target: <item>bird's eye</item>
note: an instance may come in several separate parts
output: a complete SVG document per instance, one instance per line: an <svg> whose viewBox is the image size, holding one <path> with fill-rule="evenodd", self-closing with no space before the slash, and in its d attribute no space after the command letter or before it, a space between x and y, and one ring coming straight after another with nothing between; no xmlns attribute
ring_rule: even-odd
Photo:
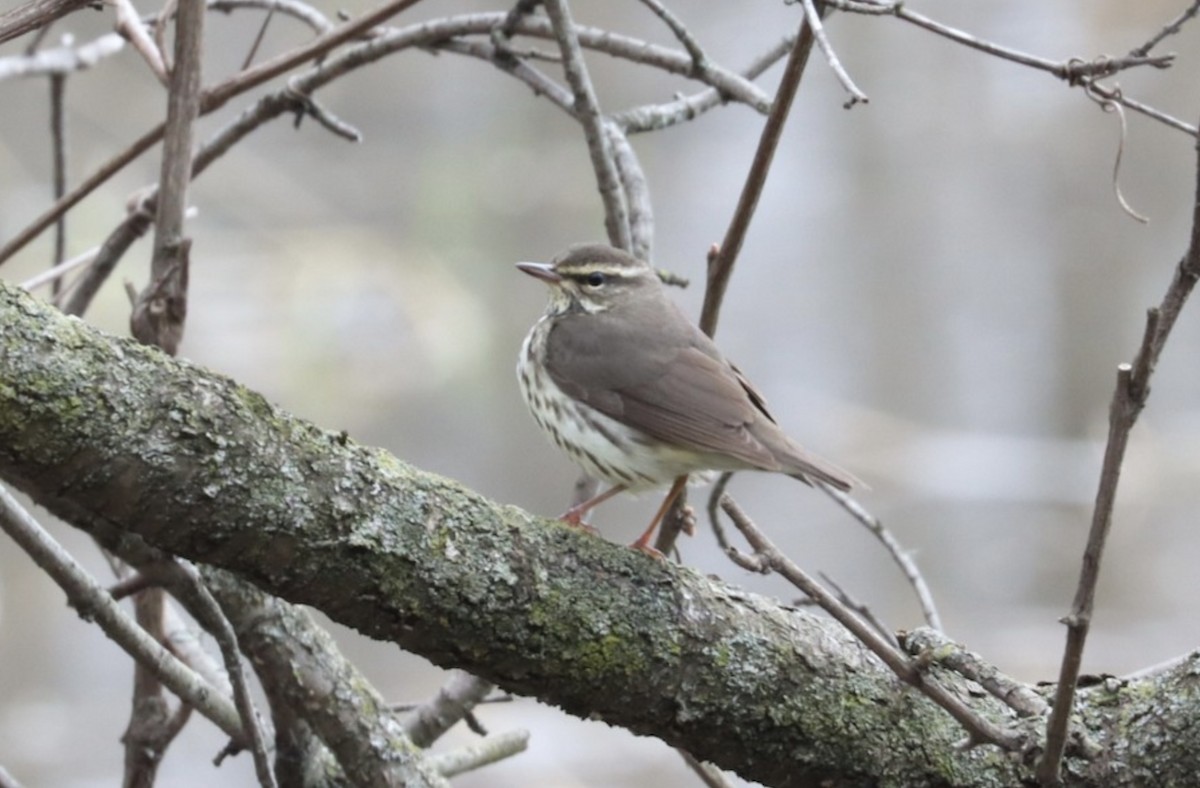
<svg viewBox="0 0 1200 788"><path fill-rule="evenodd" d="M586 279L586 284L590 287L597 288L603 285L606 281L606 277L604 273L596 271L589 274Z"/></svg>

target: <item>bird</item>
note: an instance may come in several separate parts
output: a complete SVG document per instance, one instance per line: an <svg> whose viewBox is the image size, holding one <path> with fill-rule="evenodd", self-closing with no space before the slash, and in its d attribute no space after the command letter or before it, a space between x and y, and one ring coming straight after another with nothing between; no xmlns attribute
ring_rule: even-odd
<svg viewBox="0 0 1200 788"><path fill-rule="evenodd" d="M547 263L519 262L515 267L549 286L548 308L527 334L518 356L517 376L522 395L538 427L584 471L609 485L607 489L567 510L559 519L585 529L584 516L599 504L624 491L641 492L671 484L670 490L647 529L630 547L656 555L650 541L654 531L692 473L753 470L783 473L810 484L817 482L845 492L862 484L851 474L813 454L788 437L770 413L762 395L697 326L673 303L652 266L624 251L598 242L573 245Z"/></svg>

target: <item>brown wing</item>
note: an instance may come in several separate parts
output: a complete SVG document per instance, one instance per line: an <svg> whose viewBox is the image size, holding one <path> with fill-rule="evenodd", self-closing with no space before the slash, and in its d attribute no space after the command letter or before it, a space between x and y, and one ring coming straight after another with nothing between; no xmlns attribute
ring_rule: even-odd
<svg viewBox="0 0 1200 788"><path fill-rule="evenodd" d="M773 453L749 429L757 420L770 417L758 406L762 399L744 385L739 373L720 355L713 344L664 298L600 314L561 317L547 339L548 364L551 376L565 392L617 420L662 441L692 449L731 456L749 466L769 470L783 470ZM649 325L654 327L654 332L632 330Z"/></svg>

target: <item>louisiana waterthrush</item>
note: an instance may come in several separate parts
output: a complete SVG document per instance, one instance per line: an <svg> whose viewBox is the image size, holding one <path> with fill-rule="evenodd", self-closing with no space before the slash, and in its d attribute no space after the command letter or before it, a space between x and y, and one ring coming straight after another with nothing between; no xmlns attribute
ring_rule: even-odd
<svg viewBox="0 0 1200 788"><path fill-rule="evenodd" d="M526 337L518 359L517 372L521 390L538 426L586 472L612 486L567 511L561 518L578 526L587 511L621 491L644 491L676 481L646 532L630 546L652 552L649 538L689 474L705 471L759 470L783 473L809 483L815 480L844 491L859 483L853 476L804 450L779 428L759 393L702 332L671 301L651 266L620 250L601 244L574 245L549 263L518 263L518 269L546 283L550 289L548 308Z"/></svg>

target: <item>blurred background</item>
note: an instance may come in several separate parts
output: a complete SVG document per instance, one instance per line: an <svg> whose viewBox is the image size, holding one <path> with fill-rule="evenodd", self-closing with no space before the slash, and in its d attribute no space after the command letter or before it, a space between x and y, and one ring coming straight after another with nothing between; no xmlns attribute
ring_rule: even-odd
<svg viewBox="0 0 1200 788"><path fill-rule="evenodd" d="M1131 112L1119 180L1128 202L1151 221L1140 225L1121 210L1111 185L1120 121L1048 75L967 49L890 18L837 15L827 25L836 52L871 103L843 111L845 96L820 53L814 52L726 300L717 340L765 394L790 434L871 484L861 499L914 554L936 596L949 634L1024 681L1055 678L1098 477L1116 364L1133 358L1148 307L1159 302L1188 238L1195 181L1193 139ZM181 355L237 379L297 414L469 485L496 500L550 516L564 509L576 471L534 428L514 383L515 352L544 305L545 289L512 269L517 260L546 260L570 242L604 238L602 212L581 131L570 119L515 80L480 62L410 50L336 81L316 98L365 136L351 145L310 121L263 126L193 184L191 304ZM1123 674L1200 646L1200 527L1200 305L1184 311L1155 377L1151 401L1132 435L1084 670ZM87 786L119 783L132 671L127 656L63 605L64 595L5 538L0 537L0 764L28 785ZM691 316L699 312L706 249L724 235L763 122L745 106L726 106L683 126L632 138L649 180L656 222L654 261L696 283L674 295ZM668 746L524 699L478 712L489 729L530 728L529 752L455 782L460 786L698 784ZM782 477L741 474L731 492L804 569L825 572L894 628L921 624L912 592L874 539L826 498ZM1182 0L967 3L926 0L907 6L986 39L1053 60L1126 54L1189 5ZM70 182L77 182L163 117L164 92L129 48L67 82ZM0 83L0 240L7 240L50 203L47 81L37 78ZM692 2L673 5L716 62L738 69L798 24L799 8L768 1L737 7ZM1180 53L1173 70L1129 70L1108 83L1192 124L1200 113L1200 24L1193 23L1156 50ZM349 656L396 702L420 702L434 693L444 673L423 660L331 624ZM197 718L166 754L161 785L254 785L248 757L209 766L224 741L212 725ZM158 178L157 147L70 213L68 256L93 248L122 217L129 194ZM696 84L593 53L588 57L603 109L612 111L697 90ZM697 570L787 601L795 595L779 578L750 575L728 563L705 524L681 546L682 560ZM237 70L262 17L247 13L209 16L206 83ZM151 243L144 239L126 258L87 316L97 325L126 336L129 306L120 282L145 283ZM575 3L576 20L673 46L671 35L643 5ZM605 537L625 543L638 534L658 501L650 494L605 505L594 520ZM45 47L110 31L112 12L79 12L55 25ZM49 234L0 269L3 278L19 282L48 266ZM109 573L88 538L56 522L53 533L106 583ZM421 4L394 23L507 7L466 2ZM304 41L306 30L277 18L263 45L267 55ZM198 124L206 140L253 100L244 96ZM439 747L466 743L473 734L456 729ZM366 0L319 9L363 13ZM28 37L0 47L0 56L21 53ZM758 81L773 93L780 66Z"/></svg>

